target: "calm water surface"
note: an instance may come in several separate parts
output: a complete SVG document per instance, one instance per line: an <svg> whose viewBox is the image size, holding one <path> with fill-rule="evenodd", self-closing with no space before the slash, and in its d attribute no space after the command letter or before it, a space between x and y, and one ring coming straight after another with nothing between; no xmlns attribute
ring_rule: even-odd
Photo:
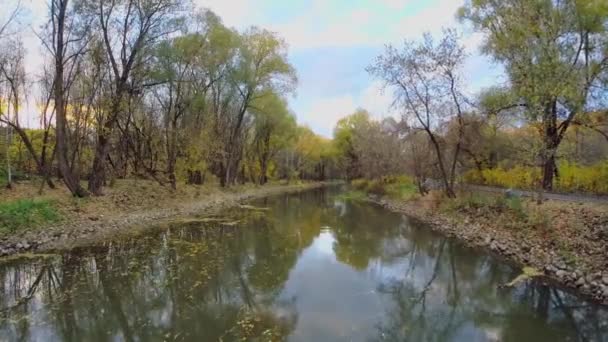
<svg viewBox="0 0 608 342"><path fill-rule="evenodd" d="M268 210L234 209L203 220L191 220L158 228L138 237L77 250L53 257L0 263L0 341L279 341L557 341L608 341L608 311L553 288L527 283L511 290L500 290L497 286L517 276L518 271L486 254L468 249L430 232L421 225L371 204L343 201L336 190L319 190L256 201L253 205Z"/></svg>

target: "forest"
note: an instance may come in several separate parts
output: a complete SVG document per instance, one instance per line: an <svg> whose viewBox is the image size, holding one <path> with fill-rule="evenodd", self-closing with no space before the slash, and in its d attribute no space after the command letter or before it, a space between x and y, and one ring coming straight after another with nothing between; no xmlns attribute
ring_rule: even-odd
<svg viewBox="0 0 608 342"><path fill-rule="evenodd" d="M272 180L374 179L406 174L423 194L425 181L432 180L452 197L458 183L488 184L502 187L600 193L608 193L608 111L606 107L608 57L607 6L601 1L470 1L455 15L485 37L483 52L505 68L509 84L496 84L476 94L467 94L462 66L467 56L460 32L447 27L440 37L424 36L397 46L388 45L383 53L370 63L366 71L385 84L385 91L393 95L393 109L401 115L380 120L363 108L339 121L330 140L314 133L309 127L299 125L287 102L296 91L298 76L288 57L288 46L279 34L255 26L241 32L225 26L217 15L179 0L119 1L49 0L47 24L37 29L44 56L44 69L38 74L26 73L20 4L6 14L0 30L0 117L2 138L2 182L7 189L20 180L34 178L52 189L63 183L74 196L100 195L116 179L145 178L174 189L180 184L218 182L225 187L244 182L262 184ZM35 128L22 125L27 115L35 117ZM25 113L26 103L33 103L34 113Z"/></svg>

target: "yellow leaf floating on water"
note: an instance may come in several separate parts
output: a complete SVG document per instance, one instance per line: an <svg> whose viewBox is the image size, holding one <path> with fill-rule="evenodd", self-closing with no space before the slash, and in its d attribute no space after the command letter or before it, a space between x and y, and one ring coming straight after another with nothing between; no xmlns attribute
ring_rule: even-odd
<svg viewBox="0 0 608 342"><path fill-rule="evenodd" d="M543 275L543 273L532 267L527 266L522 268L522 273L510 282L505 285L507 287L513 287L521 282Z"/></svg>

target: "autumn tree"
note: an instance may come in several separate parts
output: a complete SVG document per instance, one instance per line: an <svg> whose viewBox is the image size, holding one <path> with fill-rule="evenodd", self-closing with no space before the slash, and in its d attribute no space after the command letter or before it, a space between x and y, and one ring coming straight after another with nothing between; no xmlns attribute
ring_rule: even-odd
<svg viewBox="0 0 608 342"><path fill-rule="evenodd" d="M505 66L513 92L526 106L526 115L529 122L540 122L538 129L543 145L538 154L542 172L542 188L551 191L556 170L556 153L569 127L593 107L604 100L606 75L608 70L608 6L605 1L585 0L556 1L552 0L508 0L502 1L482 0L478 1L468 1L460 11L459 16L485 35L483 50Z"/></svg>
<svg viewBox="0 0 608 342"><path fill-rule="evenodd" d="M296 121L294 115L290 113L285 99L273 93L270 93L260 98L258 101L254 102L252 110L255 116L253 144L253 148L260 171L258 183L262 185L268 182L268 169L271 161L281 149L286 147L292 142L295 137L296 129Z"/></svg>
<svg viewBox="0 0 608 342"><path fill-rule="evenodd" d="M389 45L383 55L379 56L367 70L373 75L383 81L393 92L395 99L395 104L405 113L404 120L416 125L421 129L425 131L433 147L441 180L446 194L450 197L455 197L454 186L456 171L456 165L461 149L461 139L464 133L463 116L465 101L461 88L463 80L460 74L462 65L465 57L464 49L460 44L458 35L452 30L446 30L441 38L436 42L429 34L425 34L422 42L406 41L401 50ZM459 127L458 137L450 159L446 157L438 130L444 123L456 117Z"/></svg>
<svg viewBox="0 0 608 342"><path fill-rule="evenodd" d="M372 120L368 121L357 127L354 131L353 147L363 176L369 179L380 178L386 176L402 174L405 170L404 165L405 161L404 146L401 136L401 128L394 119L390 117L380 121Z"/></svg>
<svg viewBox="0 0 608 342"><path fill-rule="evenodd" d="M362 176L360 168L359 157L355 150L355 131L368 124L370 120L370 114L364 109L358 109L353 113L339 120L334 129L333 135L336 147L338 148L341 154L346 172L347 179L354 179Z"/></svg>
<svg viewBox="0 0 608 342"><path fill-rule="evenodd" d="M250 29L241 36L238 51L238 59L233 70L229 75L231 88L228 94L234 98L234 106L229 106L224 116L219 119L224 121L224 128L227 132L223 139L224 143L223 147L220 174L222 186L229 186L235 182L243 153L243 146L245 139L244 128L253 103L268 95L270 90L279 94L293 92L297 79L294 68L289 63L287 59L287 44L272 32L254 27Z"/></svg>

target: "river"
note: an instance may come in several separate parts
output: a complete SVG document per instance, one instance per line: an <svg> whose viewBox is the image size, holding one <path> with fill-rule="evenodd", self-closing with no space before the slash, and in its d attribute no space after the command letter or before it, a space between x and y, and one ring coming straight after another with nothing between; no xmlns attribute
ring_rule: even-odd
<svg viewBox="0 0 608 342"><path fill-rule="evenodd" d="M552 341L608 341L608 309L592 305L561 289L528 282L511 289L500 288L521 273L517 269L484 252L472 250L432 232L422 224L372 204L343 200L338 189L322 189L253 201L251 205L224 211L214 216L182 220L152 228L137 236L119 239L54 255L10 260L0 264L0 341L280 341Z"/></svg>

